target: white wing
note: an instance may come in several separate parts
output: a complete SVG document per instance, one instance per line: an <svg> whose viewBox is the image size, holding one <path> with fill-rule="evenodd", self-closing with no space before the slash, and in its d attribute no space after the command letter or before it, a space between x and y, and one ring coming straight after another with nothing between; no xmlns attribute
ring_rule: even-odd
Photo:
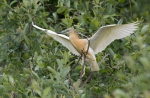
<svg viewBox="0 0 150 98"><path fill-rule="evenodd" d="M38 29L46 32L46 34L47 34L52 37L57 41L63 45L68 49L74 54L76 55L80 55L75 48L74 48L69 39L70 38L66 36L61 34L58 34L50 30L48 30L41 28L37 26L32 23L33 26Z"/></svg>
<svg viewBox="0 0 150 98"><path fill-rule="evenodd" d="M130 35L130 34L134 33L134 31L138 28L137 24L139 23L137 22L133 23L121 25L117 25L115 24L113 25L109 25L101 27L90 39L91 43L90 41L90 46L94 51L95 55L96 54L102 51L112 42L116 39L120 39Z"/></svg>

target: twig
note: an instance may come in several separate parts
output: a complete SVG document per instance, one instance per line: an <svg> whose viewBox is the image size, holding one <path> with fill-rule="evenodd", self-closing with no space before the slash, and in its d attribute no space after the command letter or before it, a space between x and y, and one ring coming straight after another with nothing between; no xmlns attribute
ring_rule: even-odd
<svg viewBox="0 0 150 98"><path fill-rule="evenodd" d="M85 65L85 60L86 56L84 52L83 53L83 61L82 70L80 76L79 80L80 79L81 80L83 76L84 73L85 75L85 67L84 69Z"/></svg>
<svg viewBox="0 0 150 98"><path fill-rule="evenodd" d="M83 54L83 49L81 53L81 54L78 58L78 60L76 64L74 64L70 71L69 71L67 75L68 75L68 78L70 82L70 88L72 85L73 88L71 89L74 89L73 84L71 81L70 74L75 67L76 67L80 60Z"/></svg>
<svg viewBox="0 0 150 98"><path fill-rule="evenodd" d="M85 80L81 87L83 88L85 85L90 79L94 73L95 72L91 72L87 79Z"/></svg>
<svg viewBox="0 0 150 98"><path fill-rule="evenodd" d="M109 54L106 54L98 64L100 67L101 64L108 55L109 57Z"/></svg>
<svg viewBox="0 0 150 98"><path fill-rule="evenodd" d="M70 87L69 85L70 89L72 86L72 89L74 89L73 86L73 84L70 77L70 74L68 72L68 77L70 84L69 82Z"/></svg>
<svg viewBox="0 0 150 98"><path fill-rule="evenodd" d="M79 62L81 58L83 53L81 53L81 54L78 58L78 59L77 63L73 65L73 66L69 72L68 74L76 67Z"/></svg>
<svg viewBox="0 0 150 98"><path fill-rule="evenodd" d="M130 6L130 14L132 18L132 13L131 6L132 8L131 1L131 0L129 0Z"/></svg>
<svg viewBox="0 0 150 98"><path fill-rule="evenodd" d="M110 54L108 57L109 66L112 68L111 63Z"/></svg>
<svg viewBox="0 0 150 98"><path fill-rule="evenodd" d="M15 92L13 90L10 95L10 98L15 98Z"/></svg>

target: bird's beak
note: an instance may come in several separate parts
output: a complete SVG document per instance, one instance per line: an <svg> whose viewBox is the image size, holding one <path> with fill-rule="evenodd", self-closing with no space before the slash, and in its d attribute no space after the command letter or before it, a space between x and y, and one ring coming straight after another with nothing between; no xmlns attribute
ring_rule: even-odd
<svg viewBox="0 0 150 98"><path fill-rule="evenodd" d="M58 32L58 34L62 34L68 32L67 28L66 30L64 30L60 32Z"/></svg>

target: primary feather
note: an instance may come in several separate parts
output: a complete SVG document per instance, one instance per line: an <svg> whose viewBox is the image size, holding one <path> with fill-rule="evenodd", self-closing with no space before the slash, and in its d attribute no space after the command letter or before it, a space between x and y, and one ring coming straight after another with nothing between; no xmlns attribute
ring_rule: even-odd
<svg viewBox="0 0 150 98"><path fill-rule="evenodd" d="M115 25L117 24L113 25L107 25L100 28L90 39L90 44L91 42L90 46L94 51L95 55L96 54L102 51L112 42L116 39L120 39L130 35L130 34L134 33L134 32L137 28L137 26L138 22L133 23L121 25Z"/></svg>

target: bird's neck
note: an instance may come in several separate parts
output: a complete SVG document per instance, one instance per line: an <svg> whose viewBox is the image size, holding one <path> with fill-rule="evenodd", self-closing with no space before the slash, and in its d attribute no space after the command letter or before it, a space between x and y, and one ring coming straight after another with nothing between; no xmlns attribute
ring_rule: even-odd
<svg viewBox="0 0 150 98"><path fill-rule="evenodd" d="M69 36L70 40L78 40L79 39L78 34L74 32L75 33L70 33Z"/></svg>

